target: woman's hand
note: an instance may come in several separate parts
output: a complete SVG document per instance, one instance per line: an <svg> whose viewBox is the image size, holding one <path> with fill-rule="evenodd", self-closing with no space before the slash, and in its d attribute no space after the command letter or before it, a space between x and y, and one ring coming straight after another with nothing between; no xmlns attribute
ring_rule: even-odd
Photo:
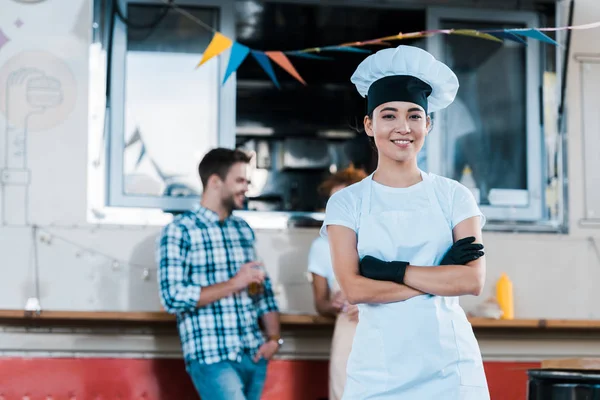
<svg viewBox="0 0 600 400"><path fill-rule="evenodd" d="M348 317L350 321L357 322L358 322L359 313L358 311L358 307L357 305L347 304L345 309L345 313Z"/></svg>
<svg viewBox="0 0 600 400"><path fill-rule="evenodd" d="M410 263L403 261L393 261L389 262L383 261L369 255L366 255L359 263L359 274L370 279L384 281L394 282L399 284L403 283L404 276L406 268Z"/></svg>
<svg viewBox="0 0 600 400"><path fill-rule="evenodd" d="M433 268L429 266L408 266L405 275L405 284L409 286L430 294L441 296L454 296L471 295L478 296L482 293L485 281L486 265L481 236L480 217L476 215L461 222L453 229L453 236L456 242L442 259L441 264Z"/></svg>
<svg viewBox="0 0 600 400"><path fill-rule="evenodd" d="M332 294L329 288L328 283L326 278L312 272L313 295L315 308L319 315L327 317L336 317L342 310L347 301L347 300L339 289L336 293Z"/></svg>
<svg viewBox="0 0 600 400"><path fill-rule="evenodd" d="M478 259L484 255L484 248L483 244L473 243L476 239L474 236L469 236L455 242L450 248L441 261L439 265L465 265L470 262Z"/></svg>
<svg viewBox="0 0 600 400"><path fill-rule="evenodd" d="M342 311L347 302L342 292L338 290L332 297L331 300L330 304L331 308L338 311L338 312Z"/></svg>
<svg viewBox="0 0 600 400"><path fill-rule="evenodd" d="M337 291L334 295L331 300L331 307L347 315L350 321L358 322L358 305L353 305L348 302L345 297L341 291Z"/></svg>

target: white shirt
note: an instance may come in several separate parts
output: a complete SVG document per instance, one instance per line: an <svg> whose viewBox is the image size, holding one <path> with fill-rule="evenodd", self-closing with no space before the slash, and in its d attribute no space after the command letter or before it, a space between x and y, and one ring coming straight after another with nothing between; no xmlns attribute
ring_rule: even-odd
<svg viewBox="0 0 600 400"><path fill-rule="evenodd" d="M337 282L335 276L332 265L328 240L322 237L317 237L313 242L310 248L308 258L308 271L323 277L327 280L329 288L332 291L336 290L337 286Z"/></svg>
<svg viewBox="0 0 600 400"><path fill-rule="evenodd" d="M480 210L471 191L463 185L454 180L437 175L429 173L434 190L444 214L449 222L452 229L462 221L475 216L480 216L482 228L487 220ZM370 212L374 214L384 211L399 211L410 212L429 206L428 196L423 181L406 188L394 188L372 181L371 204ZM333 194L327 203L325 219L320 232L322 238L327 238L326 225L340 225L345 226L357 232L360 218L362 186L365 182L359 182L343 189ZM406 227L409 229L426 228L428 227Z"/></svg>

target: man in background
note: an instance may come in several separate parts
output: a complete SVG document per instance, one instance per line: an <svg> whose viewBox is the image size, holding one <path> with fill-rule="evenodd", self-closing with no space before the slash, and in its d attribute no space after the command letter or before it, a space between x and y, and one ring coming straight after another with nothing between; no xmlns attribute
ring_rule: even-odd
<svg viewBox="0 0 600 400"><path fill-rule="evenodd" d="M178 327L187 370L201 398L213 400L259 400L263 390L268 362L281 346L279 315L270 280L255 255L255 233L243 219L232 215L232 210L243 208L248 187L247 169L250 158L239 150L217 148L207 153L199 165L199 174L204 188L200 204L192 210L175 217L173 221L162 229L157 245L158 278L161 303L168 313L177 315ZM258 323L260 317L266 331L264 336ZM253 286L261 290L247 290Z"/></svg>

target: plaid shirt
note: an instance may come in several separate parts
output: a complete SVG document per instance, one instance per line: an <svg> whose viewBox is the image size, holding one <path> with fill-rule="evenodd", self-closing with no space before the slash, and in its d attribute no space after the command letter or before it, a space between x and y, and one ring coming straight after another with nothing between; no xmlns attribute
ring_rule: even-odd
<svg viewBox="0 0 600 400"><path fill-rule="evenodd" d="M180 215L162 229L157 245L158 278L161 303L167 312L177 315L178 326L185 362L196 361L207 365L225 360L240 361L244 351L254 353L265 342L257 318L266 313L278 311L270 280L266 278L263 284L264 291L256 296L249 296L247 289L199 308L197 304L203 287L226 281L235 276L242 264L256 260L254 245L255 239L254 232L244 220L232 215L220 223L217 213L197 205L194 210Z"/></svg>

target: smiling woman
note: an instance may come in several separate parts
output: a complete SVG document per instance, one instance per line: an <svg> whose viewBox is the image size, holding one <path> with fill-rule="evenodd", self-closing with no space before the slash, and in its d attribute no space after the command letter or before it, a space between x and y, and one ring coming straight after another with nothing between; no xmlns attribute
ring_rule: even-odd
<svg viewBox="0 0 600 400"><path fill-rule="evenodd" d="M321 235L329 239L333 269L348 303L359 305L359 320L347 367L347 379L343 399L443 398L453 400L488 400L489 396L481 355L470 325L458 301L459 295L480 295L485 275L481 227L486 222L470 191L458 182L420 170L417 165L417 156L432 125L428 113L443 109L452 103L458 90L458 80L452 70L425 51L415 47L401 46L395 49L384 49L364 60L351 78L360 94L367 98L367 115L364 119L365 132L373 139L378 153L378 168L363 181L336 192L328 202Z"/></svg>

